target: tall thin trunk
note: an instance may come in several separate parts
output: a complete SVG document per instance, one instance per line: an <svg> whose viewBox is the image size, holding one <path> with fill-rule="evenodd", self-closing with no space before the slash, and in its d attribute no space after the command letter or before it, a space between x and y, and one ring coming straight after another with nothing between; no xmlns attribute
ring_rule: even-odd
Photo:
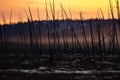
<svg viewBox="0 0 120 80"><path fill-rule="evenodd" d="M71 32L74 36L75 39L78 44L79 48L79 50L82 50L81 45L79 41L73 28L70 22L71 21L68 21ZM67 14L62 5L61 3L61 8L63 11L67 19L69 19L68 15Z"/></svg>
<svg viewBox="0 0 120 80"><path fill-rule="evenodd" d="M84 25L82 13L80 11L80 16L82 27L82 32L83 38L85 41L85 46L84 44L85 48L85 49L89 50L88 42L87 41L87 37L85 31L85 27L84 29L85 26Z"/></svg>
<svg viewBox="0 0 120 80"><path fill-rule="evenodd" d="M112 29L113 30L112 35L113 46L112 50L113 54L115 50L117 48L119 48L118 42L118 38L116 29L115 22L114 14L113 11L114 13L112 4L111 0L109 0L110 5L110 9L112 18L112 22L113 26Z"/></svg>
<svg viewBox="0 0 120 80"><path fill-rule="evenodd" d="M91 47L93 54L94 52L94 45L93 36L93 32L92 23L90 19L90 29L91 41L91 46L93 47Z"/></svg>
<svg viewBox="0 0 120 80"><path fill-rule="evenodd" d="M41 23L40 18L39 9L37 7L38 19L39 23L38 21L39 27L38 25L39 29L39 34L40 35L36 36L40 38L38 39L36 44L39 44L40 52L41 52L42 47L41 42L42 44L41 39Z"/></svg>

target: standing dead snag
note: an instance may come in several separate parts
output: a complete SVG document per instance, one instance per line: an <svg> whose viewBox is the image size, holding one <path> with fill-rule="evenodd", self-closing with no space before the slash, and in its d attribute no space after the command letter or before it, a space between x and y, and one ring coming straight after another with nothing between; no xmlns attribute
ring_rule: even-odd
<svg viewBox="0 0 120 80"><path fill-rule="evenodd" d="M111 0L109 0L110 8L110 10L112 18L112 31L113 29L112 34L112 42L113 42L112 46L113 44L112 49L112 53L114 53L115 49L119 49L118 41L118 37L116 28L114 15L113 6Z"/></svg>
<svg viewBox="0 0 120 80"><path fill-rule="evenodd" d="M3 51L3 44L2 33L2 28L0 24L0 55Z"/></svg>
<svg viewBox="0 0 120 80"><path fill-rule="evenodd" d="M118 19L119 29L120 31L120 11L119 0L116 0L116 4L117 14Z"/></svg>
<svg viewBox="0 0 120 80"><path fill-rule="evenodd" d="M84 27L86 27L84 25L82 13L80 11L80 18L82 26L82 30L83 42L85 41L84 48L85 51L86 49L89 50L89 48L87 38Z"/></svg>
<svg viewBox="0 0 120 80"><path fill-rule="evenodd" d="M93 34L92 21L90 19L90 30L91 42L91 50L93 54L94 52L94 41Z"/></svg>
<svg viewBox="0 0 120 80"><path fill-rule="evenodd" d="M76 34L74 29L72 25L70 24L72 24L69 20L68 22L70 29L70 30L74 37L79 47L79 51L82 51L81 45ZM69 19L69 18L65 10L62 5L61 3L61 8L63 12L64 13L66 18Z"/></svg>
<svg viewBox="0 0 120 80"><path fill-rule="evenodd" d="M52 47L50 34L50 26L48 25L49 17L48 10L47 1L45 0L46 8L45 6L46 10L46 15L47 27L48 33L47 31L48 41L48 52L50 56L50 62L52 66L53 64L53 58Z"/></svg>
<svg viewBox="0 0 120 80"><path fill-rule="evenodd" d="M36 35L38 38L36 44L36 45L38 49L38 51L40 51L41 54L42 48L42 43L41 38L42 40L41 35L41 25L40 16L39 9L37 7L38 19L38 23L39 27L38 25L39 28L38 33L39 35L38 36ZM38 44L39 44L39 45L38 46ZM40 50L39 50L39 49L40 49Z"/></svg>

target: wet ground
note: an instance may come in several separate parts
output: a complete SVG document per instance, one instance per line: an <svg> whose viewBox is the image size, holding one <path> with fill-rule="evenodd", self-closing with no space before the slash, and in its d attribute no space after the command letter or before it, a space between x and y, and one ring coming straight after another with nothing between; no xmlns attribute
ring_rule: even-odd
<svg viewBox="0 0 120 80"><path fill-rule="evenodd" d="M46 54L42 55L30 55L28 56L20 54L14 55L16 54L12 54L8 55L0 55L0 80L120 80L120 57L114 55L104 56L100 56L96 55L92 56L85 56L78 54L71 55L65 54L60 55L56 54L55 53L53 57L52 58L53 61L51 65L51 60L50 56Z"/></svg>

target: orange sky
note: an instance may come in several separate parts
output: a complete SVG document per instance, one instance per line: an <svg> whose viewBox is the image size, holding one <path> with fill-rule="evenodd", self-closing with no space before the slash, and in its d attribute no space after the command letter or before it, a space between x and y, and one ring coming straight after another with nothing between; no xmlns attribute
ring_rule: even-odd
<svg viewBox="0 0 120 80"><path fill-rule="evenodd" d="M5 16L6 22L10 22L10 12L12 8L12 22L18 22L19 20L19 16L17 15L21 14L20 15L22 14L23 19L21 20L26 21L27 19L27 18L25 14L25 11L22 9L26 9L28 12L28 6L30 6L34 20L37 20L37 7L39 7L41 19L46 19L45 16L45 0L0 0L0 24L3 24L3 19L1 13L2 15L3 11ZM85 19L92 18L96 18L97 12L97 11L100 7L103 11L106 18L107 17L108 11L108 5L109 1L108 3L109 0L55 0L55 3L56 13L59 17L60 18L61 18L60 5L60 3L62 3L66 11L69 12L69 8L71 9L72 15L74 19L78 19L79 17L79 13L80 11L84 13L84 15L83 13ZM115 0L110 0L113 2L114 6L115 9ZM50 0L46 0L48 1ZM51 17L51 14L50 15Z"/></svg>

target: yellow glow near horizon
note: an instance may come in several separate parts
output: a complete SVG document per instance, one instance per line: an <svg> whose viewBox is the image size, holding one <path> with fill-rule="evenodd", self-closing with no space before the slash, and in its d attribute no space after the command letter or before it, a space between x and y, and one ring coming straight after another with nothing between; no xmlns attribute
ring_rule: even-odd
<svg viewBox="0 0 120 80"><path fill-rule="evenodd" d="M56 15L59 16L58 18L61 18L60 3L62 3L66 11L69 14L69 7L70 7L72 13L73 19L79 19L79 13L80 11L83 12L84 14L83 14L85 19L89 19L89 18L96 18L97 15L97 10L101 8L103 11L106 18L107 18L107 14L108 14L108 4L109 4L109 0L54 0L55 1ZM23 9L26 9L28 11L28 6L30 6L34 20L37 20L37 7L39 7L41 19L47 19L45 18L45 0L0 0L0 24L2 24L3 23L3 19L1 13L4 12L5 18L7 22L9 22L9 17L10 17L10 11L12 9L13 12L13 16L12 16L12 22L18 22L19 20L18 14L21 14L23 18L23 21L26 21L27 19L26 15ZM116 6L115 6L115 0L111 0L114 5L113 5L114 9L116 9ZM49 3L49 0L46 0ZM49 4L47 5L50 6ZM51 2L52 0L50 0ZM50 15L52 14L50 13Z"/></svg>

